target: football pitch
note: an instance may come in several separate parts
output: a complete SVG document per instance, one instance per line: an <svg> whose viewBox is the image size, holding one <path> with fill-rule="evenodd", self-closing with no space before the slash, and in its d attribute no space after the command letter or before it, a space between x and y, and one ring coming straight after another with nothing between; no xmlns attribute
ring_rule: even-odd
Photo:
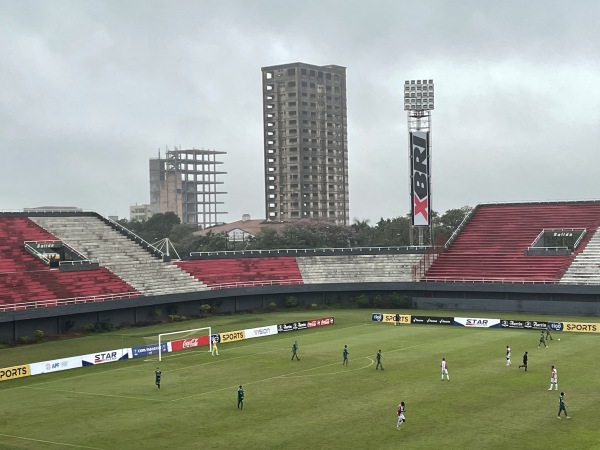
<svg viewBox="0 0 600 450"><path fill-rule="evenodd" d="M218 358L204 348L167 354L160 364L154 356L0 382L0 449L389 449L394 448L493 449L516 448L539 449L600 449L600 334L554 332L547 348L538 348L538 331L372 323L369 310L327 310L208 317L200 320L129 329L105 334L0 350L1 367L147 343L149 337L164 332L211 325L213 333L334 315L335 325L220 345ZM469 313L471 317L540 319L540 315ZM557 419L559 392L564 391L569 418ZM396 430L396 411L400 400L406 403L406 422ZM551 365L558 370L558 391L549 391ZM246 392L243 410L237 409L237 388L241 384ZM451 381L441 381L440 364L446 358ZM518 369L524 351L529 351L529 370ZM154 372L158 366L162 372L161 390L154 385ZM384 371L375 369L375 354L381 349ZM349 345L349 365L342 366L342 346ZM505 366L505 345L512 347L512 366ZM291 345L297 339L299 361L291 361ZM435 311L435 315L461 315ZM586 322L586 317L572 320Z"/></svg>

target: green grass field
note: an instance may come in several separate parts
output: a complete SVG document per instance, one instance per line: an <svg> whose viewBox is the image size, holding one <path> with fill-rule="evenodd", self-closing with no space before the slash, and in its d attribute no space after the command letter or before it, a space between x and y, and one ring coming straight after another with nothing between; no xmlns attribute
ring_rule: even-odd
<svg viewBox="0 0 600 450"><path fill-rule="evenodd" d="M160 365L163 375L161 390L154 385L154 371L158 362L137 359L2 382L0 386L0 449L346 449L391 448L496 449L513 448L542 449L600 449L600 394L599 335L555 332L548 349L538 349L538 331L407 325L397 326L370 322L370 311L354 310L235 315L208 318L196 321L119 331L107 334L0 350L1 367L141 344L160 332L210 325L217 332L333 315L337 323L333 326L219 345L220 357L212 357L207 351L188 351L168 355ZM565 391L570 420L557 420L558 392L548 390L551 364L557 366L559 391ZM396 407L401 400L406 403L406 423L396 431ZM246 397L243 411L236 408L237 385L243 384ZM439 362L447 358L451 381L441 381ZM518 369L524 350L530 351L529 372ZM376 371L374 362L376 350L382 349L384 371ZM298 340L300 361L290 361L292 341ZM505 366L504 350L508 343L512 349L512 367ZM342 366L342 348L347 343L350 353L349 366ZM490 313L469 315L473 317L494 317ZM509 318L541 318L512 314Z"/></svg>

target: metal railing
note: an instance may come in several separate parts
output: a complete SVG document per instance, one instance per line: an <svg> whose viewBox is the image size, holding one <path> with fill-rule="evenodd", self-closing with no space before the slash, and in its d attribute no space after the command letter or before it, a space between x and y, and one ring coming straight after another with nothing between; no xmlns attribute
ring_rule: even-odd
<svg viewBox="0 0 600 450"><path fill-rule="evenodd" d="M297 285L304 284L304 279L286 279L284 280L265 280L253 281L233 282L216 284L212 284L206 285L212 290L252 287L266 286L287 285Z"/></svg>
<svg viewBox="0 0 600 450"><path fill-rule="evenodd" d="M90 296L78 297L59 299L50 299L28 302L24 302L0 305L0 312L14 311L30 309L81 304L133 298L142 296L144 294L137 292L125 292L127 293L106 294Z"/></svg>
<svg viewBox="0 0 600 450"><path fill-rule="evenodd" d="M316 254L323 254L342 255L366 253L392 253L396 252L411 253L424 253L429 246L370 246L368 247L332 248L289 249L248 250L235 250L204 252L191 252L190 257L199 259L203 257L230 256L286 256L290 255L297 256L304 256Z"/></svg>

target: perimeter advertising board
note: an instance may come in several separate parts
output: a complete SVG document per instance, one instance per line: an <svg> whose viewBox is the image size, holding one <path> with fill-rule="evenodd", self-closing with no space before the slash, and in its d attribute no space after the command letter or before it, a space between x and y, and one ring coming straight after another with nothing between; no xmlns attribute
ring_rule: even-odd
<svg viewBox="0 0 600 450"><path fill-rule="evenodd" d="M25 364L27 365L13 366L0 369L0 382L12 379L25 377L30 375L30 368L29 364Z"/></svg>
<svg viewBox="0 0 600 450"><path fill-rule="evenodd" d="M119 360L128 359L132 358L132 353L131 348L124 348L122 349L118 349L95 353L84 355L81 356L82 362L82 366L96 365L101 364L119 361Z"/></svg>
<svg viewBox="0 0 600 450"><path fill-rule="evenodd" d="M430 226L430 214L431 200L430 189L431 185L430 180L430 171L429 132L414 131L410 135L410 151L411 173L411 198L412 226Z"/></svg>
<svg viewBox="0 0 600 450"><path fill-rule="evenodd" d="M413 315L410 322L411 324L430 325L453 325L454 318L445 316L441 317L442 316L417 316Z"/></svg>
<svg viewBox="0 0 600 450"><path fill-rule="evenodd" d="M454 317L453 324L457 326L462 326L476 328L483 328L500 327L500 319L480 318L474 318Z"/></svg>
<svg viewBox="0 0 600 450"><path fill-rule="evenodd" d="M56 372L66 370L82 367L82 357L80 356L66 358L53 360L40 362L30 364L31 374L32 376L41 374L46 373Z"/></svg>
<svg viewBox="0 0 600 450"><path fill-rule="evenodd" d="M600 324L596 323L585 323L567 322L563 322L564 327L562 331L573 332L596 333L600 332Z"/></svg>
<svg viewBox="0 0 600 450"><path fill-rule="evenodd" d="M375 322L392 323L396 323L396 313L372 313L371 320ZM411 315L405 315L399 314L399 318L398 322L401 324L411 324Z"/></svg>

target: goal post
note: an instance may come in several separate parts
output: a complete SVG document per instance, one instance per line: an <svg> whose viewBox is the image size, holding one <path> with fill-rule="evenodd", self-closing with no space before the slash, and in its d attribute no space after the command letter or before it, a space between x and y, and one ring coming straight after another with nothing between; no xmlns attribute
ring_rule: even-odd
<svg viewBox="0 0 600 450"><path fill-rule="evenodd" d="M175 351L197 347L208 346L208 352L212 352L212 327L204 327L200 328L158 334L158 360L162 362L163 344L171 343L172 347L171 351Z"/></svg>

